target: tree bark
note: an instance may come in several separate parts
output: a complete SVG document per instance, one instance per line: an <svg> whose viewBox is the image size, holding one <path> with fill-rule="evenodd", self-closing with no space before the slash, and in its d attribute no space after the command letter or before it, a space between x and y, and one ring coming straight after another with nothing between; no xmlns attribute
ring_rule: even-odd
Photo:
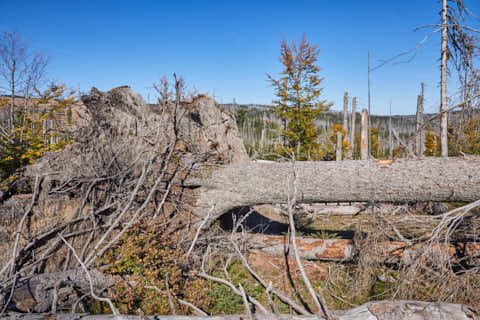
<svg viewBox="0 0 480 320"><path fill-rule="evenodd" d="M411 159L373 160L360 161L348 160L340 162L297 162L295 166L297 190L296 198L298 203L349 202L424 202L428 201L441 202L471 202L480 199L480 156L470 156L466 157ZM221 167L208 173L208 168L201 173L209 176L204 179L186 179L184 186L197 187L197 214L204 219L208 216L206 227L223 214L234 208L262 204L287 203L289 181L293 169L291 163L251 163Z"/></svg>
<svg viewBox="0 0 480 320"><path fill-rule="evenodd" d="M392 136L392 119L391 108L391 104L390 107L390 113L388 125L389 137L388 135L389 143L389 152L390 158L393 158L394 156L393 137Z"/></svg>
<svg viewBox="0 0 480 320"><path fill-rule="evenodd" d="M346 132L346 137L348 137L348 100L348 92L345 92L344 95L344 99L343 122L343 126Z"/></svg>
<svg viewBox="0 0 480 320"><path fill-rule="evenodd" d="M447 0L443 0L442 7L442 20L441 55L441 100L440 109L441 117L440 115L441 138L441 157L448 157L448 124L446 108L447 108L447 58L447 45L448 41L447 28Z"/></svg>
<svg viewBox="0 0 480 320"><path fill-rule="evenodd" d="M327 240L301 237L297 237L296 241L299 252L302 259L331 261L342 262L353 260L358 249L358 244L350 239L325 239ZM408 263L419 253L427 247L424 243L419 243L411 245L405 242L399 241L385 241L377 243L375 250L379 254L375 257L379 263L396 263L400 261ZM285 247L288 243L288 237L259 234L248 234L247 238L250 246L266 254L277 256L285 256ZM434 252L443 253L445 249L454 261L464 258L480 256L480 243L468 243L462 243L450 244L447 249L444 243L439 243L433 248Z"/></svg>
<svg viewBox="0 0 480 320"><path fill-rule="evenodd" d="M416 130L417 134L416 139L416 154L419 158L423 156L422 148L423 149L422 133L423 133L420 129L423 124L423 116L422 103L422 99L423 99L421 95L417 95L417 102L416 123Z"/></svg>
<svg viewBox="0 0 480 320"><path fill-rule="evenodd" d="M8 308L17 310L23 312L45 312L51 309L55 294L56 289L58 298L57 303L57 309L66 309L71 308L80 297L82 295L90 292L90 284L85 272L81 269L75 269L63 272L45 273L21 278L16 281L16 285ZM113 278L107 277L100 272L92 269L90 272L94 289L99 291L114 285L115 282ZM11 286L2 292L0 292L0 302L7 301L11 291Z"/></svg>
<svg viewBox="0 0 480 320"><path fill-rule="evenodd" d="M355 129L356 113L356 109L357 99L355 96L352 101L352 112L351 117L350 136L350 141L351 145L350 156L349 158L354 159L355 141Z"/></svg>
<svg viewBox="0 0 480 320"><path fill-rule="evenodd" d="M360 151L360 155L361 160L367 160L368 158L369 153L368 144L368 135L369 130L368 117L368 112L364 109L363 108L361 115L361 130Z"/></svg>
<svg viewBox="0 0 480 320"><path fill-rule="evenodd" d="M343 150L342 149L342 134L341 132L337 132L337 136L336 151L336 161L341 161L342 159L342 154Z"/></svg>
<svg viewBox="0 0 480 320"><path fill-rule="evenodd" d="M376 302L370 302L349 310L344 311L342 310L332 311L333 316L338 320L371 320L375 319L390 320L410 320L417 319L442 320L446 319L453 320L480 320L479 312L465 305L459 304L413 301L378 301ZM122 315L118 316L112 315L66 314L32 314L8 313L2 317L6 320L43 320L47 319L68 320L146 320L150 319L163 320L237 320L248 319L247 315L224 315L204 317L198 316L184 316L180 315L160 316L146 316ZM273 314L255 314L255 319L260 320L312 320L325 319L320 315L306 315L282 314L278 315Z"/></svg>

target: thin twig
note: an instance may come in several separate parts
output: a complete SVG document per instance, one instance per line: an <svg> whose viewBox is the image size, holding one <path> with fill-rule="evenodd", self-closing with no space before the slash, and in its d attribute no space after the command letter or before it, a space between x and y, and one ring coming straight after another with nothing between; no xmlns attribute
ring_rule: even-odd
<svg viewBox="0 0 480 320"><path fill-rule="evenodd" d="M191 308L198 316L202 316L206 317L209 315L191 303L181 299L177 298L175 299L181 304Z"/></svg>
<svg viewBox="0 0 480 320"><path fill-rule="evenodd" d="M232 289L232 291L236 294L240 296L242 295L240 291L230 282L224 279L212 276L208 274L205 270L205 264L210 248L208 246L203 257L201 267L201 272L197 275L211 281L213 281L224 285ZM259 301L252 297L250 297L251 302L263 313L265 314L269 314L269 313L266 309Z"/></svg>
<svg viewBox="0 0 480 320"><path fill-rule="evenodd" d="M243 287L240 283L239 285L239 289L241 293L242 297L242 299L244 306L246 314L249 320L254 320L252 314L248 301L247 296Z"/></svg>
<svg viewBox="0 0 480 320"><path fill-rule="evenodd" d="M91 296L95 299L99 301L106 302L108 303L110 308L115 316L119 316L120 314L118 310L115 307L110 299L97 296L94 291L93 285L93 281L89 272L86 266L81 260L77 254L75 250L62 235L59 235L60 239L67 245L72 252L75 257L80 264L86 274L87 277L89 281L90 287Z"/></svg>
<svg viewBox="0 0 480 320"><path fill-rule="evenodd" d="M293 159L292 164L292 179L291 183L293 187L293 190L289 190L288 195L288 207L289 221L291 232L291 243L294 253L297 264L300 271L305 284L316 306L317 306L318 312L322 311L327 320L332 319L332 317L326 305L325 297L321 288L318 289L319 293L318 296L315 291L306 273L302 264L299 252L296 241L296 235L295 224L293 214L293 208L296 202L296 195L297 191L296 182L296 176L295 159ZM290 198L290 194L293 196ZM288 187L290 188L290 184Z"/></svg>
<svg viewBox="0 0 480 320"><path fill-rule="evenodd" d="M233 239L232 239L231 243L239 256L243 265L249 272L265 289L268 285L251 267L248 263L246 259L241 252ZM309 315L310 313L305 310L305 309L283 294L276 289L272 287L271 289L272 293L276 295L282 302L290 306L297 312L304 315Z"/></svg>
<svg viewBox="0 0 480 320"><path fill-rule="evenodd" d="M187 258L191 253L192 252L196 242L197 241L200 234L201 230L208 220L212 211L214 210L215 206L212 206L208 212L207 215L198 228L195 235L191 245L186 255Z"/></svg>
<svg viewBox="0 0 480 320"><path fill-rule="evenodd" d="M169 304L173 315L176 315L176 311L175 306L174 304L172 295L170 291L168 279L168 271L165 277L165 281L167 293L169 301Z"/></svg>

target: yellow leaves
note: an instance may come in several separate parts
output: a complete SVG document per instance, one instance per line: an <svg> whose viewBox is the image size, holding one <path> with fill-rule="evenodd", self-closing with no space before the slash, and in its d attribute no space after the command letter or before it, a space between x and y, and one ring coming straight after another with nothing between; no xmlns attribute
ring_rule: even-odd
<svg viewBox="0 0 480 320"><path fill-rule="evenodd" d="M332 130L335 135L336 138L336 133L339 132L344 136L346 135L346 131L344 127L343 126L338 124L334 124L332 127Z"/></svg>
<svg viewBox="0 0 480 320"><path fill-rule="evenodd" d="M337 133L341 133L342 143L342 153L344 158L351 149L351 145L346 138L346 130L342 125L338 124L334 124L331 128L331 129L328 136L331 143L331 145L327 148L327 152L331 154L332 156L332 160L334 160L336 156L335 150L337 143Z"/></svg>
<svg viewBox="0 0 480 320"><path fill-rule="evenodd" d="M427 131L425 135L425 148L424 155L427 156L434 156L439 155L440 150L437 148L438 144L437 142L436 144L436 140L438 140L438 136L437 138L432 131Z"/></svg>
<svg viewBox="0 0 480 320"><path fill-rule="evenodd" d="M330 105L319 99L322 88L319 87L322 80L318 75L320 68L315 65L320 51L316 46L307 41L305 34L299 44L292 42L290 46L284 39L280 44L280 52L281 54L279 59L283 66L279 79L275 79L267 74L268 79L275 89L278 100L274 101L275 106L275 110L281 119L285 120L287 125L284 129L282 133L284 140L287 144L283 146L284 153L288 153L295 152L297 159L301 160L312 159L319 148L316 140L318 133L315 124L312 122L324 111L329 109Z"/></svg>
<svg viewBox="0 0 480 320"><path fill-rule="evenodd" d="M65 91L65 86L56 86L45 91L40 98L30 99L28 107L22 108L18 108L15 112L14 126L8 132L6 136L0 138L0 146L4 155L0 160L0 180L10 176L19 169L28 164L33 163L47 152L60 150L73 140L67 139L62 132L63 126L60 115L74 102L74 97L71 96L65 99L61 99Z"/></svg>

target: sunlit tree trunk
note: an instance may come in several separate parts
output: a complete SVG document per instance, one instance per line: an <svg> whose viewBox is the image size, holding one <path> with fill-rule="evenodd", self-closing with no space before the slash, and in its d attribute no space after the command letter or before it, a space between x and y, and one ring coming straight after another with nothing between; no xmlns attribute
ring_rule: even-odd
<svg viewBox="0 0 480 320"><path fill-rule="evenodd" d="M441 52L441 100L440 111L441 115L440 119L441 133L441 157L448 157L448 135L447 126L448 126L446 109L447 107L447 55L447 40L448 42L447 33L447 0L443 0L442 13L442 29Z"/></svg>

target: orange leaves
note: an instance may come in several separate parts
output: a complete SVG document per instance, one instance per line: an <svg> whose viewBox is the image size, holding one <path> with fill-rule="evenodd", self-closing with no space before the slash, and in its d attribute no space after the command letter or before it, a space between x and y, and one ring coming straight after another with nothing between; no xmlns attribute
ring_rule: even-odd
<svg viewBox="0 0 480 320"><path fill-rule="evenodd" d="M165 281L168 280L170 290L173 296L189 301L204 309L211 307L212 300L208 295L208 288L206 280L195 278L194 275L197 271L189 260L185 260L185 256L179 244L179 233L162 232L154 225L141 224L132 228L125 233L117 247L105 253L102 260L105 264L109 263L108 273L123 276L117 282L116 286L112 291L112 298L122 313L128 314L140 309L146 314L169 314L171 311L168 300L168 295ZM177 310L184 314L189 314L190 310L181 305L176 305Z"/></svg>
<svg viewBox="0 0 480 320"><path fill-rule="evenodd" d="M15 108L13 124L9 130L0 136L0 148L2 151L0 155L0 180L3 180L25 165L33 163L37 159L41 157L47 152L54 152L63 149L67 144L72 142L65 134L65 130L68 124L61 119L66 110L74 103L74 97L70 95L68 98L62 98L65 93L65 86L54 86L47 90L38 98L22 100L22 105Z"/></svg>
<svg viewBox="0 0 480 320"><path fill-rule="evenodd" d="M267 78L275 89L275 94L278 99L274 101L275 106L275 110L281 119L284 120L285 125L282 132L283 140L283 153L288 154L295 153L296 158L302 160L318 158L316 154L319 149L317 139L318 133L314 121L319 116L321 112L328 110L331 105L319 99L322 89L320 85L323 79L318 74L320 68L315 65L320 51L316 45L312 45L303 34L302 40L298 44L293 42L289 45L285 40L281 40L280 49L281 54L279 59L283 66L283 70L279 73L280 77L276 79L267 74Z"/></svg>

